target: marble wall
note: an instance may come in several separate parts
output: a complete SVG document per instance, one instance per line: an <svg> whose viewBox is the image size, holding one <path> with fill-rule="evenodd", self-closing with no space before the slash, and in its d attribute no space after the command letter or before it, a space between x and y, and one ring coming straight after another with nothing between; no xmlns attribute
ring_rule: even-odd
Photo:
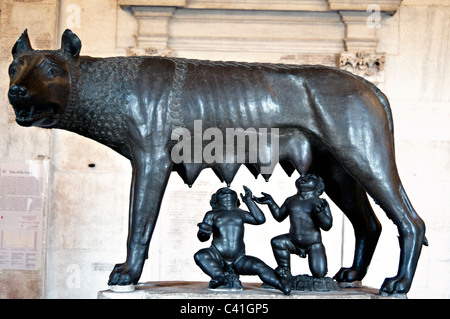
<svg viewBox="0 0 450 319"><path fill-rule="evenodd" d="M202 59L321 64L342 66L362 73L358 60L368 56L380 62L371 74L363 74L380 86L390 99L395 121L396 153L400 174L413 204L426 223L430 247L424 247L409 298L450 298L449 259L450 215L445 212L449 187L450 133L448 126L450 103L448 57L450 53L450 5L447 0L361 1L340 0L276 1L255 1L157 0L51 0L29 1L0 0L0 68L4 75L0 79L0 108L2 113L0 131L1 161L6 163L42 158L50 161L45 249L46 261L40 270L24 272L4 269L0 273L0 298L95 298L98 291L106 288L108 276L114 264L125 261L129 187L131 168L129 162L108 148L69 132L17 127L6 97L8 86L6 71L11 60L10 51L16 39L27 28L34 48L59 48L61 32L70 27L83 41L82 55L98 56L157 54ZM175 173L169 183L142 280L209 280L193 262L193 253L210 243L200 243L196 237L196 225L209 208L208 197L222 185L211 171L205 170L190 190ZM363 284L379 288L385 277L396 275L399 252L396 228L380 209L375 208L383 227L383 232L371 266ZM338 209L332 205L335 226L323 235L329 261L329 275L336 273L342 265L350 266L353 255L353 231ZM247 253L261 258L272 267L276 266L270 248L270 238L287 231L289 225L275 223L266 209L267 224L246 227ZM269 183L256 179L242 167L232 186L239 193L246 184L256 195L262 191L272 193L278 202L294 192L295 175L289 179L278 166ZM306 261L294 258L294 273L308 273ZM13 283L24 281L25 277L28 285L19 288ZM256 281L257 277L244 277L244 281ZM369 5L377 5L374 12Z"/></svg>

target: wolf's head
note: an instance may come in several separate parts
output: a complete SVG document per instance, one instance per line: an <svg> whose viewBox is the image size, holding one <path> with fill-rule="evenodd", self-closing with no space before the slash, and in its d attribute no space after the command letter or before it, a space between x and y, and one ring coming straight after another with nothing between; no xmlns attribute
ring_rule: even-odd
<svg viewBox="0 0 450 319"><path fill-rule="evenodd" d="M14 109L16 116L16 122L22 126L36 126L50 128L56 125L60 116L67 105L70 93L70 64L74 64L78 61L81 48L81 42L77 36L69 30L65 31L62 37L61 46L61 50L47 51L33 50L30 43L26 29L15 44L12 50L13 61L9 67L10 85L8 95L9 100Z"/></svg>

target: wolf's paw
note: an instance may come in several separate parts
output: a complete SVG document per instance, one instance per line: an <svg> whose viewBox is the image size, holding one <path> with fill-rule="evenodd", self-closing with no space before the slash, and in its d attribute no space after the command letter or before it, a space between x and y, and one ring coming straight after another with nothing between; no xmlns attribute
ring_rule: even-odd
<svg viewBox="0 0 450 319"><path fill-rule="evenodd" d="M111 286L116 286L116 285L120 286L133 285L137 284L138 280L139 280L142 269L134 269L126 263L122 263L120 264L116 264L113 269L109 277L108 285Z"/></svg>
<svg viewBox="0 0 450 319"><path fill-rule="evenodd" d="M334 279L338 282L340 283L345 282L347 283L361 281L365 274L366 273L363 274L356 270L352 268L341 268L336 275L332 278Z"/></svg>
<svg viewBox="0 0 450 319"><path fill-rule="evenodd" d="M409 290L411 286L412 281L411 279L406 277L407 276L397 276L390 278L386 278L380 289L380 294L391 295L396 295L394 294L402 295L406 294Z"/></svg>

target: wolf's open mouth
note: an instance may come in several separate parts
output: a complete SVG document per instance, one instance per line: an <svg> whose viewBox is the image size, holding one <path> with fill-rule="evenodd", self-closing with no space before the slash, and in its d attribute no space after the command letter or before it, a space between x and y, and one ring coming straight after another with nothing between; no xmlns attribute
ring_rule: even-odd
<svg viewBox="0 0 450 319"><path fill-rule="evenodd" d="M16 116L16 121L19 125L24 126L30 126L41 119L48 117L55 119L59 118L59 107L55 104L51 103L49 104L37 107L33 105L34 106L20 107L16 107L14 108Z"/></svg>

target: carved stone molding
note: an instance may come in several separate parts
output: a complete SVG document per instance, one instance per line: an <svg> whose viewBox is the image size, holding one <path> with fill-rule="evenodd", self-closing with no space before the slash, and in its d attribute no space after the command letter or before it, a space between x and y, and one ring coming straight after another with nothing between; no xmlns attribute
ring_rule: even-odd
<svg viewBox="0 0 450 319"><path fill-rule="evenodd" d="M367 11L367 8L371 6L371 5L375 5L379 7L380 11L391 15L395 14L403 0L327 0L330 10L336 10L341 11L345 10L354 11Z"/></svg>
<svg viewBox="0 0 450 319"><path fill-rule="evenodd" d="M304 0L300 1L296 0L229 0L225 1L215 0L139 0L118 0L119 5L123 7L126 6L172 6L181 8L198 9L209 9L232 10L273 10L278 11L282 10L297 11L328 11L328 4L326 0Z"/></svg>
<svg viewBox="0 0 450 319"><path fill-rule="evenodd" d="M128 47L126 51L127 56L156 56L171 57L173 52L169 49L159 49L155 47L138 48L136 47Z"/></svg>
<svg viewBox="0 0 450 319"><path fill-rule="evenodd" d="M344 52L340 56L339 63L339 67L354 74L364 77L369 80L375 83L375 84L383 82L384 78L385 54L380 53L376 53L358 52L356 53Z"/></svg>
<svg viewBox="0 0 450 319"><path fill-rule="evenodd" d="M377 30L380 26L379 24L377 29L377 23L381 24L381 14L379 12L377 17L380 21L371 21L369 12L363 11L340 11L341 18L345 26L345 35L344 40L345 50L351 52L356 52L360 51L369 52L375 52L378 44Z"/></svg>
<svg viewBox="0 0 450 319"><path fill-rule="evenodd" d="M393 15L398 9L402 0L307 0L303 1L291 0L226 0L118 0L118 4L132 13L137 22L136 46L128 49L128 55L162 55L204 59L294 63L299 64L323 64L337 66L368 78L376 78L376 82L383 78L384 55L377 52L378 40L378 31L386 14Z"/></svg>
<svg viewBox="0 0 450 319"><path fill-rule="evenodd" d="M181 8L200 9L242 10L264 10L287 11L339 11L343 10L358 11L365 11L369 5L377 5L381 11L394 15L403 0L300 0L243 0L229 0L225 1L217 0L118 0L118 4L122 7L141 6L154 6L167 7L169 6Z"/></svg>
<svg viewBox="0 0 450 319"><path fill-rule="evenodd" d="M144 50L143 52L152 54L161 51L168 51L168 43L170 35L169 32L169 22L172 17L176 7L161 7L139 6L133 6L131 9L137 21L138 32L136 36L137 49Z"/></svg>

